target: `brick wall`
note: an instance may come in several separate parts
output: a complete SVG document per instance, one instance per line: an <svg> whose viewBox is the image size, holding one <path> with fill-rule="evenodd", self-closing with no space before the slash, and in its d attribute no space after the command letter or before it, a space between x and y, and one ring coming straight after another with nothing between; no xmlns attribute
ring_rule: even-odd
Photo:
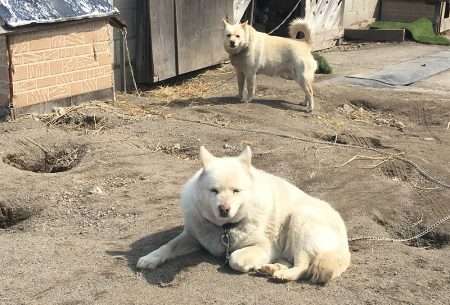
<svg viewBox="0 0 450 305"><path fill-rule="evenodd" d="M89 20L85 22L76 24L72 23L62 26L55 26L54 29L12 34L10 40L13 68L12 80L13 84L13 106L17 108L65 98L112 87L112 62L110 52L110 46L109 31L105 20Z"/></svg>
<svg viewBox="0 0 450 305"><path fill-rule="evenodd" d="M6 46L6 39L5 35L0 35L0 108L5 107L9 105L9 79L8 62Z"/></svg>
<svg viewBox="0 0 450 305"><path fill-rule="evenodd" d="M365 21L372 18L380 19L380 9L382 0L345 0L344 7L344 20L343 22L345 27L361 22Z"/></svg>

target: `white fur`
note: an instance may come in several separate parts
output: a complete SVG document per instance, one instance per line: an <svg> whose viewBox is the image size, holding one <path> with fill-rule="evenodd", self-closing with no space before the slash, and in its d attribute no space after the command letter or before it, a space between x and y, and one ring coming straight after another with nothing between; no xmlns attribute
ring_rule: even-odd
<svg viewBox="0 0 450 305"><path fill-rule="evenodd" d="M238 97L244 102L251 102L256 89L256 74L259 73L271 76L277 75L287 79L294 79L302 88L305 92L306 111L310 112L314 109L313 90L312 85L317 67L317 63L311 53L311 47L312 37L311 30L306 22L299 18L292 21L289 27L290 39L274 36L259 32L246 23L233 25L228 23L224 20L224 35L223 41L225 50L228 52L230 60L236 71L237 75L239 91ZM302 31L305 35L305 41L300 41L295 39L298 32ZM243 97L244 83L247 82L247 98Z"/></svg>
<svg viewBox="0 0 450 305"><path fill-rule="evenodd" d="M239 223L230 231L231 247L230 267L238 271L245 272L252 270L272 276L276 280L286 281L308 278L315 282L325 282L340 275L350 265L350 255L345 224L339 214L328 203L308 195L293 185L282 179L255 168L251 164L251 152L249 147L238 157L215 158L202 146L200 156L202 167L184 186L181 193L181 200L185 223L184 231L176 238L160 248L139 259L137 267L153 269L168 259L195 251L202 247L217 256L224 257L226 249L220 238L223 233L222 225L226 223ZM218 205L228 203L231 207L228 217L221 217L218 211Z"/></svg>

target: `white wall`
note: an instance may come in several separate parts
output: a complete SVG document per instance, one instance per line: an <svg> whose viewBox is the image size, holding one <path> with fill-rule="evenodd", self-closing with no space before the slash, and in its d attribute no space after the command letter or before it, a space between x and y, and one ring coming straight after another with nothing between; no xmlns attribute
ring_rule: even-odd
<svg viewBox="0 0 450 305"><path fill-rule="evenodd" d="M382 0L344 0L344 18L343 23L344 27L349 26L353 24L365 21L371 18L375 18L379 19L380 15L380 11L381 5Z"/></svg>

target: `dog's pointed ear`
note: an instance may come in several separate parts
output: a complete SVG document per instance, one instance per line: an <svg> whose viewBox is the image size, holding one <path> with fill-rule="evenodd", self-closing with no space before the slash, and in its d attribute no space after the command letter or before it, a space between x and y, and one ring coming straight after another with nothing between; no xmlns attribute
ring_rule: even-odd
<svg viewBox="0 0 450 305"><path fill-rule="evenodd" d="M243 28L247 28L246 27L248 24L248 20L244 21L246 22L241 23L241 25Z"/></svg>
<svg viewBox="0 0 450 305"><path fill-rule="evenodd" d="M201 145L200 150L199 158L203 168L207 168L208 166L215 158L203 145L202 147Z"/></svg>
<svg viewBox="0 0 450 305"><path fill-rule="evenodd" d="M226 19L224 19L222 20L224 28L228 25L228 23Z"/></svg>
<svg viewBox="0 0 450 305"><path fill-rule="evenodd" d="M250 148L250 146L246 146L246 147L243 152L238 156L239 160L245 164L249 165L250 166L251 164L252 152Z"/></svg>

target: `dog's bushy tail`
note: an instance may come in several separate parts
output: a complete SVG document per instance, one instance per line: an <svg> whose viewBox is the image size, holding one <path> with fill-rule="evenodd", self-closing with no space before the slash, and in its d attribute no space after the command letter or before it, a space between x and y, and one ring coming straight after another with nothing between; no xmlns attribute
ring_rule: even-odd
<svg viewBox="0 0 450 305"><path fill-rule="evenodd" d="M326 283L330 280L337 277L343 273L348 267L350 263L350 253L326 253L320 254L314 258L310 264L306 273L306 277L310 279L311 282L316 283Z"/></svg>
<svg viewBox="0 0 450 305"><path fill-rule="evenodd" d="M295 18L297 19L292 20L290 24L289 25L289 34L292 39L296 39L298 32L302 32L305 36L305 40L308 44L312 44L312 38L311 29L306 21L301 18Z"/></svg>

